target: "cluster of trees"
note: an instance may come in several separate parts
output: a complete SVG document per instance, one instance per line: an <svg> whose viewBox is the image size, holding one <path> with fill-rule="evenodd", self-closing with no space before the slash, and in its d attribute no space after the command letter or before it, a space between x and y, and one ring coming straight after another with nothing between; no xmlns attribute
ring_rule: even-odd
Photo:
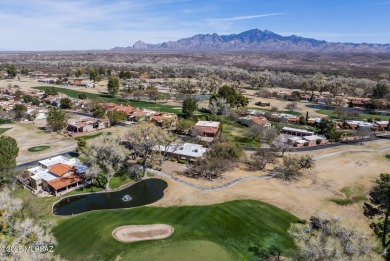
<svg viewBox="0 0 390 261"><path fill-rule="evenodd" d="M109 190L109 183L112 177L121 170L126 174L138 179L147 177L147 168L154 166L156 164L162 164L167 158L168 148L176 145L177 141L175 136L167 131L158 127L151 123L147 122L142 122L129 129L124 138L112 135L105 135L95 139L93 143L80 139L78 143L78 152L86 165L89 166L89 170L85 173L86 178ZM155 148L166 148L159 151ZM136 163L130 161L138 160Z"/></svg>
<svg viewBox="0 0 390 261"><path fill-rule="evenodd" d="M193 164L188 167L185 173L188 176L194 178L205 178L211 180L220 177L222 173L226 172L227 170L231 169L237 165L242 155L242 151L240 147L233 143L227 142L216 142L211 146L209 151L205 153L203 159L197 159Z"/></svg>
<svg viewBox="0 0 390 261"><path fill-rule="evenodd" d="M128 79L132 78L132 76L131 72L127 71L121 70L118 76L120 79Z"/></svg>
<svg viewBox="0 0 390 261"><path fill-rule="evenodd" d="M25 208L22 201L11 196L9 189L3 188L0 192L0 213L1 211L0 221L1 225L0 234L1 239L0 244L1 249L6 250L0 252L0 260L62 260L59 256L55 256L54 253L55 246L58 244L56 239L51 233L51 224L41 220L34 220L31 218L27 218L24 214ZM31 251L18 251L9 249L10 246L17 247L30 247ZM43 251L32 251L43 246L48 247Z"/></svg>
<svg viewBox="0 0 390 261"><path fill-rule="evenodd" d="M335 216L330 217L324 214L320 214L311 217L309 222L305 224L294 224L288 231L298 248L293 254L293 260L313 260L313 261L328 260L336 261L341 260L360 260L365 261L378 260L382 260L375 252L375 241L371 239L365 234L355 228L349 226L339 218Z"/></svg>

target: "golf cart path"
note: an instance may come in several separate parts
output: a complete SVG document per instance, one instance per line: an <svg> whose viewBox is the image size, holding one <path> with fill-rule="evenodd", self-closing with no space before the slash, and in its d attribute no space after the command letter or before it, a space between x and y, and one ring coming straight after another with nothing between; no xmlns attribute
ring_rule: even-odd
<svg viewBox="0 0 390 261"><path fill-rule="evenodd" d="M194 184L179 178L163 172L151 169L147 169L148 172L161 177L173 180L180 183L195 189L203 191L212 191L222 189L243 181L254 180L272 179L277 173L276 169L272 171L266 175L256 176L244 177L238 178L221 185L210 187L202 186ZM390 146L378 149L372 149L350 150L343 150L331 153L320 155L313 157L314 160L318 160L336 155L345 153L358 152L381 152L385 151L390 150Z"/></svg>

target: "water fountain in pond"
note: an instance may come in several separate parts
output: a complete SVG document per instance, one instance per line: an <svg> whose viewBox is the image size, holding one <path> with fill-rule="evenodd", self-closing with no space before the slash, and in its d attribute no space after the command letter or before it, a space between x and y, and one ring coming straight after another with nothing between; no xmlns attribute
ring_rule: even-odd
<svg viewBox="0 0 390 261"><path fill-rule="evenodd" d="M124 202L130 201L132 198L130 195L127 194L123 196L122 199Z"/></svg>
<svg viewBox="0 0 390 261"><path fill-rule="evenodd" d="M66 197L57 202L53 206L53 214L63 216L82 213L94 210L130 208L150 204L156 202L164 196L164 190L167 188L168 184L163 180L155 178L149 178L136 183L124 189L118 191L102 192L95 193L74 195Z"/></svg>

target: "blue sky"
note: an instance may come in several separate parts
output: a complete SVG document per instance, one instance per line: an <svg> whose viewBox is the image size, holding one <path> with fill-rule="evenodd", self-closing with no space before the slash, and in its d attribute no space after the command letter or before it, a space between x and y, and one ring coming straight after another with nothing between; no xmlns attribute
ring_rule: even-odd
<svg viewBox="0 0 390 261"><path fill-rule="evenodd" d="M284 35L294 34L328 41L347 42L390 43L390 0L225 0L97 0L0 0L0 29L1 35L0 50L72 50L107 49L117 46L129 46L139 39L149 43L156 43L188 37L200 33L214 33L225 34L236 33L255 28L272 31Z"/></svg>

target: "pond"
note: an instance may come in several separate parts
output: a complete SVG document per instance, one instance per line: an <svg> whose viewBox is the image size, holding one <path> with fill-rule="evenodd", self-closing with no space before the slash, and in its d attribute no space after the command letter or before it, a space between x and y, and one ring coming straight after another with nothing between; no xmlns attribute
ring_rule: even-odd
<svg viewBox="0 0 390 261"><path fill-rule="evenodd" d="M197 101L200 102L200 101L209 100L211 97L211 95L193 95L192 98Z"/></svg>
<svg viewBox="0 0 390 261"><path fill-rule="evenodd" d="M343 109L347 112L356 112L364 114L378 115L385 116L390 116L390 112L382 111L376 111L371 109L357 108L353 108L347 107ZM328 105L316 104L308 104L310 105L306 105L306 107L321 110L334 110L338 107Z"/></svg>
<svg viewBox="0 0 390 261"><path fill-rule="evenodd" d="M150 179L143 180L125 189L119 191L111 192L94 193L81 195L70 196L62 199L53 205L53 214L66 216L95 210L129 208L150 204L156 202L164 196L164 191L168 185L164 180L152 178Z"/></svg>

